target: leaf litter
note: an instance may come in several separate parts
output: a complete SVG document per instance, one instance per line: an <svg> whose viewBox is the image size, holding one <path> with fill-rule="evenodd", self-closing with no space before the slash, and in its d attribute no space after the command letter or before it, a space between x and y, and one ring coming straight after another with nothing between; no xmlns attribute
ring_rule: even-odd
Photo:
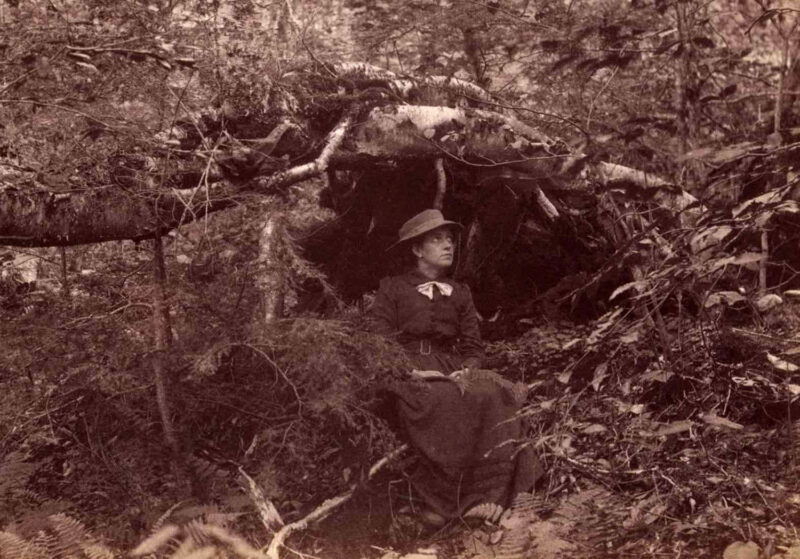
<svg viewBox="0 0 800 559"><path fill-rule="evenodd" d="M535 557L691 556L696 557L800 557L800 544L794 527L800 515L800 494L795 480L798 443L792 417L798 416L792 352L797 343L781 332L764 333L727 327L710 328L695 322L682 324L683 358L680 363L667 363L646 339L632 345L620 339L627 331L611 326L620 316L608 315L599 320L596 327L558 323L529 330L515 342L495 346L492 360L510 375L524 371L533 390L522 413L531 423L533 442L546 465L547 478L537 490L538 507L531 521L529 548ZM553 543L553 549L538 546L538 535ZM579 340L583 343L559 344L558 339Z"/></svg>

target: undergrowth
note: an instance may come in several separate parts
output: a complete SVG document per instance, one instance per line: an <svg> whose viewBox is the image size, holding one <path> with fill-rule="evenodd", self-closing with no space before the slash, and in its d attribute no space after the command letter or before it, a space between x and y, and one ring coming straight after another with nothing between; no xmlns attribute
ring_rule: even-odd
<svg viewBox="0 0 800 559"><path fill-rule="evenodd" d="M382 416L386 406L381 392L408 367L400 348L370 333L360 310L345 307L325 319L311 315L282 320L273 327L253 332L252 321L257 298L246 238L256 238L259 217L242 210L216 229L199 224L167 244L174 345L167 357L174 414L188 474L194 478L194 494L187 494L187 485L176 472L162 434L153 381L149 248L143 245L116 243L70 252L69 297L59 287L60 266L57 257L46 260L38 283L24 297L24 304L0 305L0 336L5 350L0 355L0 389L4 394L0 414L0 528L23 534L56 513L84 521L93 532L107 534L118 548L132 548L166 511L179 504L172 515L185 519L209 506L238 516L238 528L261 538L263 530L248 492L241 482L240 468L250 474L288 522L303 515L321 499L337 494L361 478L364 468L398 444ZM242 239L226 237L232 223L238 225Z"/></svg>
<svg viewBox="0 0 800 559"><path fill-rule="evenodd" d="M130 243L92 249L80 254L82 274L73 274L70 298L57 289L38 288L14 296L12 305L2 308L0 370L0 530L18 544L55 531L55 524L86 527L98 544L118 549L133 549L156 525L173 524L183 536L203 534L190 523L222 518L252 546L264 546L269 540L240 472L247 471L287 523L299 519L327 498L340 494L365 477L364 468L399 445L386 417L385 389L404 377L409 365L400 347L373 334L360 307L340 307L326 316L300 315L253 332L251 314L258 300L248 265L254 255L224 244L214 247L180 238L170 244L171 302L175 343L168 357L174 413L188 472L199 490L189 496L164 444L152 380L149 251ZM603 496L576 526L572 538L583 546L585 556L689 552L697 556L719 556L724 542L755 540L760 546L793 544L799 497L793 474L798 455L793 423L800 410L794 400L800 386L792 361L798 349L798 308L790 300L762 312L755 307L665 318L660 328L646 327L645 316L618 309L580 326L564 320L532 325L522 336L490 345L490 366L531 388L523 414L531 424L530 441L548 470L539 493L543 518L583 491ZM57 285L57 260L44 272L51 285ZM316 532L312 548L326 537Z"/></svg>

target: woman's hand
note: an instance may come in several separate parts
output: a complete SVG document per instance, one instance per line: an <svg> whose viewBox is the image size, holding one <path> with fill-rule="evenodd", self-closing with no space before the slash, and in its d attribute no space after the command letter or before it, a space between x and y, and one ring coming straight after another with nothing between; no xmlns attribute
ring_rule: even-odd
<svg viewBox="0 0 800 559"><path fill-rule="evenodd" d="M417 369L411 371L411 375L415 378L421 379L440 378L446 377L442 372L435 370L415 370Z"/></svg>

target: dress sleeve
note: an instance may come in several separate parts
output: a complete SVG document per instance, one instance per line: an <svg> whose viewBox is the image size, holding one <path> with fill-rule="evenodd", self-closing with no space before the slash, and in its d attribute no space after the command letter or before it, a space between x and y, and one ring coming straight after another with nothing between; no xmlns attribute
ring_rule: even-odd
<svg viewBox="0 0 800 559"><path fill-rule="evenodd" d="M389 337L396 336L399 332L397 306L396 297L393 296L393 292L389 278L384 278L380 283L380 285L369 311L369 322L373 332Z"/></svg>
<svg viewBox="0 0 800 559"><path fill-rule="evenodd" d="M478 323L478 316L473 301L470 289L467 285L462 285L463 293L463 301L459 309L459 341L458 348L459 352L464 358L462 365L469 368L480 368L483 362L485 355L483 343L481 339Z"/></svg>

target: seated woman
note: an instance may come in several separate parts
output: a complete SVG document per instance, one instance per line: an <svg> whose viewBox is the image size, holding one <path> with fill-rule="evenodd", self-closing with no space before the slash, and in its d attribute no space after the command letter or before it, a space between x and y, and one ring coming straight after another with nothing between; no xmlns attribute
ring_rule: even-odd
<svg viewBox="0 0 800 559"><path fill-rule="evenodd" d="M541 470L531 448L518 449L525 436L523 421L513 418L525 399L524 385L515 385L492 372L481 369L484 353L478 327L478 319L469 288L445 276L453 262L456 248L453 231L459 224L444 219L439 210L425 210L407 221L400 229L397 245L413 254L415 265L406 274L382 279L371 312L374 326L378 333L394 338L403 345L416 369L410 373L414 379L393 389L400 423L420 459L411 477L413 488L426 507L422 517L433 525L460 517L472 507L488 502L507 507L518 492L530 490Z"/></svg>

